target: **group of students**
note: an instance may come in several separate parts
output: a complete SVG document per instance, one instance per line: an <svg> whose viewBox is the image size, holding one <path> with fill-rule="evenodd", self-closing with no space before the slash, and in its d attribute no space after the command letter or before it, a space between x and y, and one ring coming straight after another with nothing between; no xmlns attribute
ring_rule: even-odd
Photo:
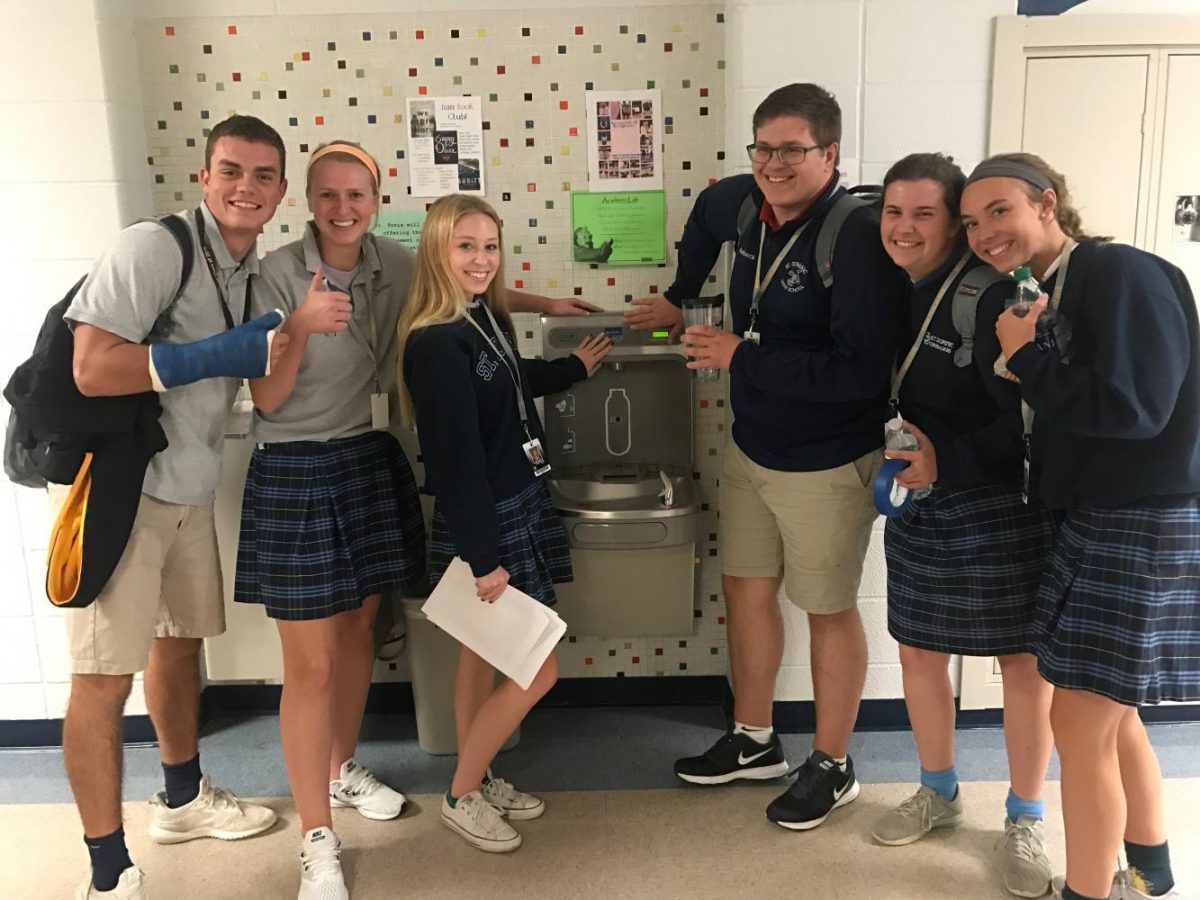
<svg viewBox="0 0 1200 900"><path fill-rule="evenodd" d="M633 328L679 325L678 301L696 295L726 239L736 242L730 289L733 332L697 325L682 335L690 366L727 368L735 419L720 481L721 548L735 698L733 727L706 754L676 762L679 778L703 785L788 772L769 709L783 644L778 588L809 615L817 721L812 754L766 814L783 827L810 830L860 792L848 751L865 675L866 647L855 599L871 523L884 420L898 412L918 442L897 482L933 491L887 525L889 628L900 643L905 692L921 764L920 789L873 828L881 844L902 845L961 820L948 654L999 655L1005 678L1005 723L1012 781L1006 809L1003 880L1013 894L1039 897L1052 888L1042 835L1042 790L1052 742L1061 755L1068 855L1063 898L1165 896L1172 887L1157 765L1135 707L1142 702L1200 699L1200 468L1196 314L1185 278L1156 256L1083 236L1063 179L1038 158L1016 153L986 160L968 178L941 154L906 156L886 176L881 223L866 209L852 209L835 236L831 261L816 259L825 217L843 198L837 174L841 111L817 85L789 85L769 95L755 114L750 175L723 179L700 194L681 240L677 280L663 297L635 301L626 319ZM505 289L500 217L481 199L451 194L430 206L417 254L369 231L380 200L380 167L362 147L340 140L314 150L305 167L311 220L302 239L257 259L254 240L286 193L284 145L275 131L254 117L233 116L210 132L200 179L205 201L188 220L206 261L181 287L179 252L153 223L131 226L96 264L66 316L75 328L77 381L86 394L163 390L146 339L169 341L196 358L190 380L161 393L168 449L152 460L130 543L107 589L90 608L67 611L74 671L63 749L93 867L78 897L146 898L144 877L128 856L120 814L120 715L134 673L144 669L148 708L159 736L167 789L152 800L152 839L245 838L270 828L275 814L213 787L198 765L196 661L200 641L224 629L212 510L224 419L239 378L249 378L256 411L238 551L235 600L262 604L277 623L285 662L279 729L302 832L300 898L347 898L330 807L352 807L373 820L398 817L406 799L353 759L372 668L372 624L382 594L428 573L435 583L455 555L470 564L481 601L494 601L510 583L547 604L571 573L567 541L540 474L543 434L533 401L592 375L611 345L590 337L562 361L522 359L509 311L585 314L589 306ZM441 809L442 822L480 850L510 852L522 838L511 822L541 816L546 805L490 771L501 745L557 678L553 653L525 691L463 647L453 692L459 759ZM953 298L970 271L987 265L1003 273L1028 264L1049 294L1024 318L1002 309L1013 282L998 279L978 297L969 352ZM429 558L413 474L390 429L396 416L416 427L435 504ZM287 315L279 332L247 332L232 319L277 309ZM759 215L739 228L737 211L749 195ZM1000 355L1019 383L994 374ZM1123 843L1129 866L1113 875Z"/></svg>

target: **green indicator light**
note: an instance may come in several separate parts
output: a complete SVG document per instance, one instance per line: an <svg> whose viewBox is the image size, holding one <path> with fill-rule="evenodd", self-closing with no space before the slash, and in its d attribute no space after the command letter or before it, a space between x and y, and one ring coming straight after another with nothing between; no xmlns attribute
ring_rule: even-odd
<svg viewBox="0 0 1200 900"><path fill-rule="evenodd" d="M652 339L668 339L670 335L670 330L657 330L652 332Z"/></svg>

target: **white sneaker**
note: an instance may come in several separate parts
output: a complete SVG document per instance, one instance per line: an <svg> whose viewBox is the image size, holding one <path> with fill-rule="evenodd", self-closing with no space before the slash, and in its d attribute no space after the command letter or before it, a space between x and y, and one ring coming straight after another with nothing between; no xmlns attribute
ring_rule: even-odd
<svg viewBox="0 0 1200 900"><path fill-rule="evenodd" d="M493 776L489 767L481 791L483 798L505 816L513 820L528 820L540 817L545 812L545 802L540 798L518 790L510 783Z"/></svg>
<svg viewBox="0 0 1200 900"><path fill-rule="evenodd" d="M499 811L483 798L479 790L468 793L458 799L455 806L451 807L447 798L443 796L441 814L443 824L461 836L469 843L485 852L500 853L514 851L521 843L521 835L507 823Z"/></svg>
<svg viewBox="0 0 1200 900"><path fill-rule="evenodd" d="M148 835L157 842L165 844L178 843L204 837L211 837L223 840L236 840L256 835L270 828L276 820L276 812L266 807L241 801L228 790L212 787L208 775L201 779L199 795L184 806L173 809L167 806L165 794L159 793L150 799L152 812Z"/></svg>
<svg viewBox="0 0 1200 900"><path fill-rule="evenodd" d="M1005 818L1005 833L1000 842L1002 857L1002 871L1005 888L1014 895L1029 898L1041 897L1052 889L1052 867L1045 850L1043 821L1022 813L1016 822Z"/></svg>
<svg viewBox="0 0 1200 900"><path fill-rule="evenodd" d="M373 820L389 820L398 817L403 811L407 802L405 796L379 781L369 770L351 759L341 764L340 779L330 782L329 790L331 808L354 807L364 816Z"/></svg>
<svg viewBox="0 0 1200 900"><path fill-rule="evenodd" d="M346 887L340 861L340 841L331 828L319 827L310 830L303 836L300 857L302 871L298 900L349 900L349 893Z"/></svg>
<svg viewBox="0 0 1200 900"><path fill-rule="evenodd" d="M1125 869L1118 872L1114 879L1114 900L1151 900L1152 895L1144 892L1135 883L1135 878L1131 870ZM1182 898L1181 894L1173 888L1165 894L1153 898L1153 900L1167 900L1167 898Z"/></svg>
<svg viewBox="0 0 1200 900"><path fill-rule="evenodd" d="M136 866L130 866L122 872L115 888L108 892L98 892L92 886L90 872L87 882L78 889L76 896L77 900L148 900L148 895L145 888L144 873Z"/></svg>

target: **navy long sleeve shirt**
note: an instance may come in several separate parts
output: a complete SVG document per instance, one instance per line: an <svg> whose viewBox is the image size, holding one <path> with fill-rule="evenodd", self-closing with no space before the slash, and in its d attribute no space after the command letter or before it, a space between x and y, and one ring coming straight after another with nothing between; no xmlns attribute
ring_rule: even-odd
<svg viewBox="0 0 1200 900"><path fill-rule="evenodd" d="M972 365L961 367L955 364L954 352L964 342L953 320L954 291L969 271L986 263L973 258L949 285L901 387L899 401L901 414L927 435L936 452L939 485L957 487L994 483L1021 485L1023 448L1019 386L994 374L993 366L1001 351L995 331L995 321L1016 288L1010 279L995 283L977 299ZM910 286L899 356L906 356L936 296L960 256L955 252L942 268Z"/></svg>
<svg viewBox="0 0 1200 900"><path fill-rule="evenodd" d="M1021 379L1021 392L1036 414L1032 439L1034 461L1040 463L1039 493L1049 508L1106 507L1155 504L1200 495L1200 330L1193 295L1183 272L1163 259L1130 246L1083 241L1070 258L1059 310L1072 324L1072 338L1063 352L1027 344L1011 356L1008 368ZM1042 286L1052 293L1058 272Z"/></svg>
<svg viewBox="0 0 1200 900"><path fill-rule="evenodd" d="M434 495L460 557L469 564L477 578L492 572L498 565L499 527L494 505L521 492L536 478L521 446L527 439L520 420L514 383L500 354L469 321L460 320L418 329L408 337L404 359L404 376L415 407L417 430L426 469L426 492ZM521 358L514 337L505 328L505 337L519 359L530 435L546 442L533 398L562 391L588 375L582 361L575 355L552 361ZM481 307L467 311L489 335L493 331Z"/></svg>
<svg viewBox="0 0 1200 900"><path fill-rule="evenodd" d="M678 275L664 295L673 302L697 296L725 241L737 239L729 289L733 331L740 335L748 328L760 237L766 227L762 266L763 275L797 229L805 229L763 291L756 326L761 343L743 342L733 354L730 371L730 393L734 419L732 437L748 458L769 469L784 471L821 471L845 464L881 446L891 368L897 347L906 280L883 249L877 216L868 207L853 211L843 225L833 252L833 287L827 290L820 280L815 260L816 237L825 214L843 190L833 181L802 216L775 228L755 219L739 236L736 216L745 197L752 194L762 213L764 202L750 174L721 179L698 196L680 242Z"/></svg>

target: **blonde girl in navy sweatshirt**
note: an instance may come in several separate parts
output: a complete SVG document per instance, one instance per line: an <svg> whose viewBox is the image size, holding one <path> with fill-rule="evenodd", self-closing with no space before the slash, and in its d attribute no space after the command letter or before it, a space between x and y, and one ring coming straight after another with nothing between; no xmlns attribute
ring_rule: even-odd
<svg viewBox="0 0 1200 900"><path fill-rule="evenodd" d="M466 195L449 195L431 205L418 250L416 272L400 326L402 404L408 421L416 423L427 474L426 490L435 495L430 574L435 585L455 555L471 565L480 601L494 602L509 584L548 605L555 603L554 584L571 581L570 553L565 533L544 481L544 460L539 461L544 436L533 398L561 391L592 374L612 345L603 335L585 339L571 356L552 362L522 359L517 349L503 285L500 219L488 203ZM461 647L455 685L455 712L459 757L453 781L442 805L442 822L478 849L492 853L516 850L522 837L508 822L542 815L544 802L491 775L490 764L506 739L557 679L556 655L552 652L527 691L507 679L497 686L495 669L470 650Z"/></svg>

